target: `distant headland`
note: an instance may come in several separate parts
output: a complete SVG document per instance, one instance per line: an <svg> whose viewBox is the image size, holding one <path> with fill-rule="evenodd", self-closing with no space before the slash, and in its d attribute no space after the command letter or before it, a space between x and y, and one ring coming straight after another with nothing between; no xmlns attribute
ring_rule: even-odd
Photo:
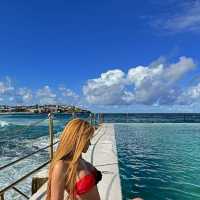
<svg viewBox="0 0 200 200"><path fill-rule="evenodd" d="M78 107L69 105L41 105L35 104L37 105L25 106L16 106L0 105L0 114L25 113L51 113L49 112L54 113L92 113L88 110L82 109Z"/></svg>

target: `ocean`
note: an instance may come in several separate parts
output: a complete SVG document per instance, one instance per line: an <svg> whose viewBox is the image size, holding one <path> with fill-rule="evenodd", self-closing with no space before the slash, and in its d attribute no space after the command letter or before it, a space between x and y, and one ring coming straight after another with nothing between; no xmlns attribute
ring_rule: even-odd
<svg viewBox="0 0 200 200"><path fill-rule="evenodd" d="M104 115L104 121L115 123L116 138L121 182L122 186L123 199L127 200L139 195L146 200L166 200L177 200L181 199L188 200L193 200L200 199L200 131L200 114L191 113L179 114L174 113L168 114L139 113L135 114L126 113L116 114L108 113ZM8 114L0 116L0 167L8 163L48 145L48 120L46 114ZM36 154L20 163L0 171L0 187L1 189L48 160L49 156L48 148L40 153ZM73 118L70 114L54 115L54 139L57 140L66 122ZM16 186L16 187L24 192L29 196L31 195L31 176L24 181ZM6 199L11 200L20 200L24 198L13 190L5 194ZM76 116L84 119L88 119L88 114L82 114Z"/></svg>

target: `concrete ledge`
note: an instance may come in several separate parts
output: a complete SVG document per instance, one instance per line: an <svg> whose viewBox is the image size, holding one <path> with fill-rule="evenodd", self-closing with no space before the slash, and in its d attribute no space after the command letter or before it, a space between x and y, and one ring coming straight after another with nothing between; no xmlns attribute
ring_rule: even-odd
<svg viewBox="0 0 200 200"><path fill-rule="evenodd" d="M101 198L101 200L122 200L121 186L120 182L117 153L116 144L115 138L114 125L109 123L104 123L96 130L94 138L92 140L92 144L89 149L87 153L82 156L88 161L92 163L95 167L101 171L103 175L102 180L97 184L98 188ZM47 182L29 199L34 200L44 200L46 196L46 192ZM47 168L43 170L43 171L36 175L38 177L47 177ZM65 197L67 194L67 192L65 192Z"/></svg>

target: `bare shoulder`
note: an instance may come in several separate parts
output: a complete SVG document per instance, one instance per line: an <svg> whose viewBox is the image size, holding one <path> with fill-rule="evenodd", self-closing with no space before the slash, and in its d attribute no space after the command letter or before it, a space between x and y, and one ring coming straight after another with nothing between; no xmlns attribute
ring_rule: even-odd
<svg viewBox="0 0 200 200"><path fill-rule="evenodd" d="M54 166L54 169L59 170L64 170L66 168L66 164L63 160L59 160L59 162L58 160Z"/></svg>
<svg viewBox="0 0 200 200"><path fill-rule="evenodd" d="M58 160L54 166L53 171L52 173L56 176L60 176L58 177L63 176L63 174L66 170L66 163L65 163L61 160L59 160L59 162Z"/></svg>

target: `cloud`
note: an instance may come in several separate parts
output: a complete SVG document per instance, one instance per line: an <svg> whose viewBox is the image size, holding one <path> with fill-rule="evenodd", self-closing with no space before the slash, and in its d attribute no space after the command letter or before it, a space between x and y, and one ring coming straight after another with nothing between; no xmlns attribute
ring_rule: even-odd
<svg viewBox="0 0 200 200"><path fill-rule="evenodd" d="M0 95L1 103L8 102L6 101L10 101L10 96L14 96L13 95L15 92L15 88L12 83L10 77L6 77L6 78L0 81Z"/></svg>
<svg viewBox="0 0 200 200"><path fill-rule="evenodd" d="M5 80L0 81L0 95L6 95L13 91L14 89L13 85L12 87L11 79L8 77L6 77Z"/></svg>
<svg viewBox="0 0 200 200"><path fill-rule="evenodd" d="M134 90L132 93L132 99L128 98L127 100L138 103L148 104L152 104L158 101L162 104L170 104L174 102L175 97L179 91L174 92L174 88L177 82L182 79L185 74L190 71L196 66L192 58L188 58L183 56L184 57L180 57L178 62L173 64L159 63L152 64L149 66L138 66L134 68L129 69L127 77L128 81L133 84ZM130 98L130 91L128 96Z"/></svg>
<svg viewBox="0 0 200 200"><path fill-rule="evenodd" d="M30 103L32 101L33 97L32 91L30 89L23 87L24 88L20 88L16 91L15 98L16 103L21 105L21 104L25 105Z"/></svg>
<svg viewBox="0 0 200 200"><path fill-rule="evenodd" d="M47 85L42 88L37 90L36 95L36 101L40 103L41 104L56 104L57 102L56 96L57 97L55 93L53 93L48 85Z"/></svg>
<svg viewBox="0 0 200 200"><path fill-rule="evenodd" d="M76 99L80 96L78 95L70 89L63 86L61 86L57 89L59 89L59 91L61 91L62 96L67 97L71 97L75 99Z"/></svg>
<svg viewBox="0 0 200 200"><path fill-rule="evenodd" d="M105 73L102 73L100 77L95 79L91 79L87 81L86 85L83 86L83 93L88 103L102 105L106 104L107 105L120 104L124 103L123 99L121 98L124 94L124 88L126 83L125 74L124 72L119 69L114 69L116 70L110 70Z"/></svg>
<svg viewBox="0 0 200 200"><path fill-rule="evenodd" d="M188 87L185 91L184 89L180 96L179 95L176 101L177 104L189 105L195 103L200 103L200 83L199 83L196 85Z"/></svg>
<svg viewBox="0 0 200 200"><path fill-rule="evenodd" d="M190 1L190 3L187 3L183 4L183 12L178 15L173 16L166 21L165 28L174 31L199 31L200 29L200 1Z"/></svg>
<svg viewBox="0 0 200 200"><path fill-rule="evenodd" d="M70 89L65 87L64 85L60 86L56 89L51 89L50 86L47 85L42 88L38 89L36 92L36 97L34 101L40 104L77 104L79 99L79 95L78 95Z"/></svg>
<svg viewBox="0 0 200 200"><path fill-rule="evenodd" d="M191 105L199 102L200 96L200 79L195 79L191 85L182 87L181 82L190 72L196 68L196 63L191 57L182 56L175 63L170 63L163 57L160 58L145 66L141 65L129 68L126 73L120 69L109 70L92 79L89 79L83 86L81 95L76 94L73 90L62 85L58 87L52 87L46 85L34 91L32 89L25 87L17 87L8 77L0 81L0 100L1 104L16 105L47 104L71 104L89 109L95 108L108 109L108 107L119 110L126 107L136 111L139 106L143 106L144 110L147 106L154 107L150 110L157 110L161 109L161 106L169 106L168 110L176 105Z"/></svg>
<svg viewBox="0 0 200 200"><path fill-rule="evenodd" d="M102 73L99 78L91 79L87 81L86 85L83 86L83 93L85 96L88 103L102 105L130 105L134 104L155 105L168 105L172 104L176 102L177 96L181 95L182 91L177 85L179 80L183 79L186 74L195 68L196 65L192 58L181 56L178 62L169 64L163 59L159 59L147 66L140 65L129 69L127 74L120 70L119 69L111 70L105 73Z"/></svg>
<svg viewBox="0 0 200 200"><path fill-rule="evenodd" d="M29 103L32 99L32 91L29 89L24 87L22 88L17 88L17 86L14 86L12 81L10 77L6 77L4 80L0 81L0 94L1 104L3 101L6 105L7 104L10 102L17 105L25 104Z"/></svg>
<svg viewBox="0 0 200 200"><path fill-rule="evenodd" d="M69 104L71 105L75 105L76 103L76 105L80 103L80 96L77 94L72 90L62 85L63 86L59 86L58 88L59 92L59 96L58 101L61 103Z"/></svg>
<svg viewBox="0 0 200 200"><path fill-rule="evenodd" d="M67 88L63 85L53 89L49 87L51 86L46 85L34 91L32 89L25 87L17 87L19 86L13 84L13 82L10 77L6 77L5 79L0 80L0 100L1 104L14 105L22 105L43 104L79 104L83 106L84 105L84 101L74 92L71 89Z"/></svg>
<svg viewBox="0 0 200 200"><path fill-rule="evenodd" d="M194 32L199 32L200 30L200 0L195 0L197 1L176 1L168 2L168 6L167 8L169 11L169 7L174 7L173 12L169 12L167 16L159 16L159 19L153 21L152 24L158 28L162 27L165 30L167 30L171 32L189 32L187 31Z"/></svg>

